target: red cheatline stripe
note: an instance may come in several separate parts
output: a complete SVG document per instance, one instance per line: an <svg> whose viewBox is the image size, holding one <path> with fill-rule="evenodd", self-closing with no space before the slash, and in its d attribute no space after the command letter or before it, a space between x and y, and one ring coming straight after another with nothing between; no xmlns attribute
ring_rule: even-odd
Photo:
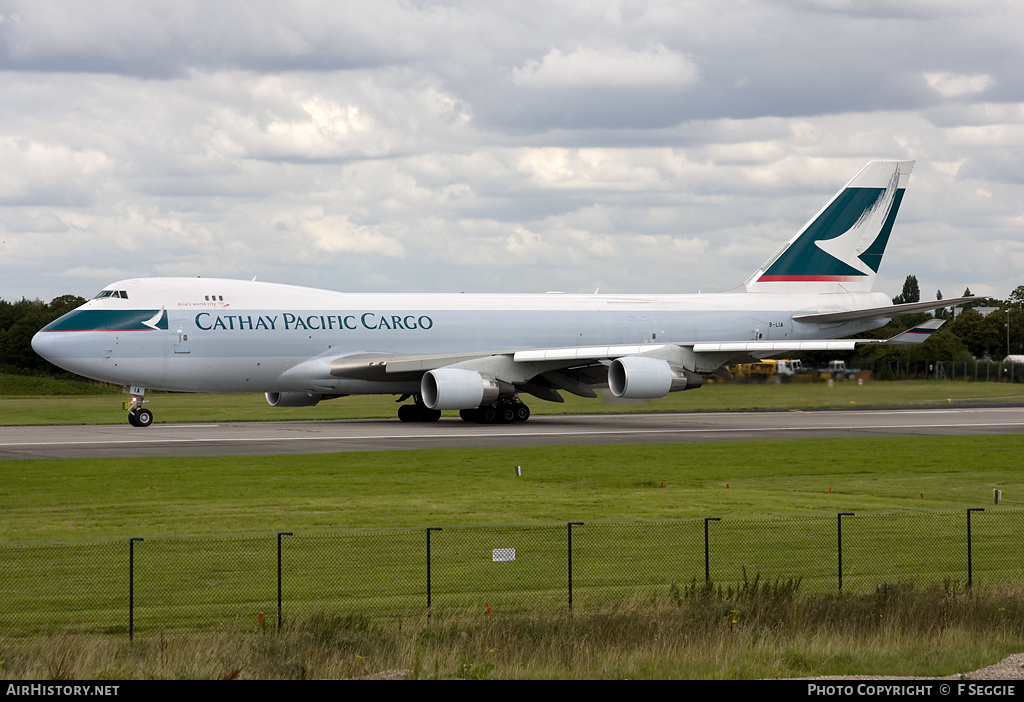
<svg viewBox="0 0 1024 702"><path fill-rule="evenodd" d="M858 276L822 275L762 275L757 282L837 282L858 280Z"/></svg>
<svg viewBox="0 0 1024 702"><path fill-rule="evenodd" d="M139 328L113 328L109 329L103 328L62 329L54 330L41 330L37 333L54 333L77 332L121 332L144 331L155 331L149 327L141 327Z"/></svg>

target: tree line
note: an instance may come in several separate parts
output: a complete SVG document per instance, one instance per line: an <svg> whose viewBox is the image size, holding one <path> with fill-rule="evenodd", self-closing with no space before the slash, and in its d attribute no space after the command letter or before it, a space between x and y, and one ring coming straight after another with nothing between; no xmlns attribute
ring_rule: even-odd
<svg viewBox="0 0 1024 702"><path fill-rule="evenodd" d="M10 302L0 299L0 371L27 374L46 374L59 375L65 372L38 356L31 347L31 340L35 333L52 321L86 302L84 298L73 295L63 295L45 303L39 300L25 300Z"/></svg>
<svg viewBox="0 0 1024 702"><path fill-rule="evenodd" d="M924 344L909 346L866 346L854 353L847 354L845 360L852 363L871 361L896 361L905 362L945 360L960 362L981 359L1001 360L1008 354L1024 354L1024 285L1016 287L1006 300L979 297L956 310L940 309L934 315L947 319L947 323ZM31 339L36 332L55 319L85 303L86 299L73 295L62 295L46 303L39 300L0 301L0 371L27 374L59 375L64 373L34 353L31 347ZM887 338L910 328L933 316L925 313L898 317L882 328L859 335L868 338ZM906 280L901 294L893 299L894 304L920 301L920 292L917 278L911 274ZM827 362L826 354L816 354L808 360ZM982 314L977 308L996 308L993 312ZM938 291L935 299L943 299L942 292ZM972 294L968 288L963 296Z"/></svg>
<svg viewBox="0 0 1024 702"><path fill-rule="evenodd" d="M868 361L930 362L935 360L962 362L980 359L999 361L1010 355L1024 355L1024 286L1017 286L1006 300L988 297L977 297L969 303L956 307L936 310L934 316L948 321L924 343L916 345L865 346L846 359L853 362ZM913 327L932 317L932 313L899 316L884 327L859 335L868 338L888 338ZM920 302L920 291L916 276L908 275L901 294L891 300L895 304ZM973 295L968 287L963 293L964 297ZM942 300L944 295L938 290L935 299Z"/></svg>

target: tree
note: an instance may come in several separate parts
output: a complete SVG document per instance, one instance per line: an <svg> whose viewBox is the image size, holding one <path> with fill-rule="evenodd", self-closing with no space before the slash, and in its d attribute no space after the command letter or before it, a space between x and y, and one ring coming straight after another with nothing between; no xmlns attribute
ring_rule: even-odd
<svg viewBox="0 0 1024 702"><path fill-rule="evenodd" d="M943 319L949 319L949 312L948 308L942 308L935 310L935 317ZM941 290L937 290L936 295L936 300L941 301L943 298Z"/></svg>
<svg viewBox="0 0 1024 702"><path fill-rule="evenodd" d="M85 303L85 299L77 296L64 295L54 299L48 304L38 300L22 300L12 303L0 300L0 366L6 366L21 371L59 373L63 372L38 356L31 347L31 338L44 326L64 314Z"/></svg>
<svg viewBox="0 0 1024 702"><path fill-rule="evenodd" d="M904 284L902 293L893 299L893 304L911 303L920 301L920 292L918 282L915 275L908 275Z"/></svg>
<svg viewBox="0 0 1024 702"><path fill-rule="evenodd" d="M997 313L984 317L973 309L964 309L949 326L949 331L957 337L969 350L974 357L979 358L989 355L995 355L1002 356L1005 352L1005 317L1001 319Z"/></svg>

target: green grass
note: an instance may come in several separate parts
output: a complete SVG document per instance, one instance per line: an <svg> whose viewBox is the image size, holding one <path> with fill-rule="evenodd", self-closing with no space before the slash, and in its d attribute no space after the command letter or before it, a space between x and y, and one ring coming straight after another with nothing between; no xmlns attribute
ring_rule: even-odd
<svg viewBox="0 0 1024 702"><path fill-rule="evenodd" d="M584 399L569 395L561 405L525 397L534 414L674 412L802 408L911 407L1001 402L1024 403L1024 384L933 381L900 381L896 382L872 382L861 386L853 382L839 382L830 387L824 383L772 384L710 384L697 390L675 393L659 400L626 402ZM317 407L275 408L268 405L261 394L238 394L220 395L165 393L147 393L157 422L268 421L396 417L397 407L394 396L353 396L322 402ZM75 381L60 381L0 375L0 425L122 424L126 421L120 402L129 399L114 388Z"/></svg>
<svg viewBox="0 0 1024 702"><path fill-rule="evenodd" d="M1020 579L1023 450L1017 436L975 436L425 451L258 457L8 461L0 464L0 567L6 587L0 626L0 678L216 677L241 667L241 678L344 677L395 667L414 669L421 678L482 672L502 678L738 678L852 673L936 675L967 671L1021 650L1024 594L988 583ZM1016 385L919 382L824 386L713 386L647 404L605 406L601 401L531 405L536 409L662 410L788 407L890 406L1021 400ZM314 408L270 409L259 396L153 395L158 421L306 418L338 416L338 407L372 416L393 416L392 398L346 398ZM84 416L120 423L119 397L49 396L0 397L0 421L7 423L82 422ZM702 576L704 516L723 517L711 525L713 579L728 586L748 577L783 585L796 573L805 578L796 597L766 603L741 597L739 588L703 600L685 590ZM125 645L127 538L145 537L136 547L137 644ZM976 594L963 597L964 519L968 507L986 507L975 519ZM574 530L575 617L564 616L564 522L586 522ZM445 527L433 535L435 618L428 627L423 618L425 526ZM286 630L276 634L276 533L285 529ZM845 596L834 595L835 515L839 510L857 513L844 519ZM517 562L499 571L490 559L491 548L516 546ZM10 638L31 631L78 632L72 640L63 634ZM993 487L1003 490L1003 505L991 506ZM258 611L268 616L263 629L254 624Z"/></svg>
<svg viewBox="0 0 1024 702"><path fill-rule="evenodd" d="M989 505L974 519L977 579L995 581L1020 578L1024 483L1019 471L1021 452L1016 436L886 439L834 439L697 444L352 453L324 455L203 458L35 460L7 462L0 490L0 571L11 589L2 618L10 630L43 626L62 630L123 631L123 593L129 537L144 537L136 547L140 631L169 626L205 629L221 625L236 629L256 612L274 610L276 532L292 532L284 541L290 614L304 617L339 606L384 617L415 616L424 607L425 527L443 527L433 538L435 606L458 610L490 604L511 611L564 609L566 521L575 521L574 550L578 607L589 611L636 597L663 597L671 584L703 579L703 516L723 518L711 525L713 578L726 583L750 578L802 578L807 592L835 591L835 513L854 512L844 523L846 588L871 591L881 583L965 581L965 509ZM490 557L494 548L517 548L516 562L496 565ZM1004 504L989 506L993 487L1003 489Z"/></svg>
<svg viewBox="0 0 1024 702"><path fill-rule="evenodd" d="M119 393L120 388L101 383L88 381L80 379L56 378L41 376L29 376L4 373L0 372L0 396L43 396L108 395Z"/></svg>
<svg viewBox="0 0 1024 702"><path fill-rule="evenodd" d="M0 540L8 542L165 535L459 525L533 524L581 520L664 519L689 517L833 514L837 511L956 509L989 505L994 487L1003 490L1003 506L1024 507L1024 476L1019 470L1024 451L1016 436L979 436L754 441L687 444L437 450L305 455L7 461L0 487ZM522 466L522 477L515 477L515 466Z"/></svg>

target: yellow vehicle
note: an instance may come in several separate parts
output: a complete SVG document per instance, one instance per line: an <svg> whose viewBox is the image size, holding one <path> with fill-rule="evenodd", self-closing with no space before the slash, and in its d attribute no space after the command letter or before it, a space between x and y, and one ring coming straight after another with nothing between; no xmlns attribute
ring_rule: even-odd
<svg viewBox="0 0 1024 702"><path fill-rule="evenodd" d="M776 374L776 361L768 359L755 363L738 364L727 366L727 370L731 373L734 381L739 382L757 382L762 383L766 382Z"/></svg>

